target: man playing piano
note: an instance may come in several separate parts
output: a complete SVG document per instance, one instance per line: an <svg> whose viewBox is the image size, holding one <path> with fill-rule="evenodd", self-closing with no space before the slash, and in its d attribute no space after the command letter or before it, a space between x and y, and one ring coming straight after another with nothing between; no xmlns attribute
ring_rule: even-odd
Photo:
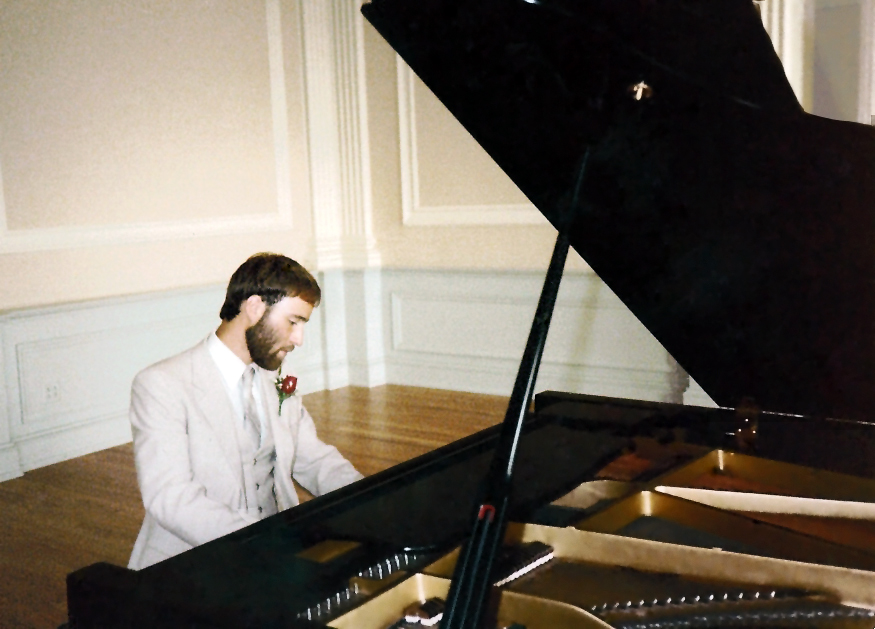
<svg viewBox="0 0 875 629"><path fill-rule="evenodd" d="M304 328L322 295L315 278L298 263L282 255L262 253L252 256L237 269L230 279L218 329L195 347L145 369L133 381L130 413L138 480L147 512L128 566L137 570L239 529L262 518L299 504L291 478L317 496L363 478L337 450L318 439L314 422L294 392L295 379L279 373L284 357L303 342Z"/></svg>

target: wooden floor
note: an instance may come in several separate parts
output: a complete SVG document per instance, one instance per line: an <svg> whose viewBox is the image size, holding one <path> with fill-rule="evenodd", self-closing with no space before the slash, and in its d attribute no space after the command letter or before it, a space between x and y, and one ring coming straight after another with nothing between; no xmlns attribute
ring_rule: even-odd
<svg viewBox="0 0 875 629"><path fill-rule="evenodd" d="M125 566L144 514L135 476L132 448L129 444L25 473L24 477L0 483L0 628L54 628L66 621L65 577L71 571L102 560ZM321 439L335 445L364 475L370 475L499 422L506 408L507 398L390 385L371 389L353 387L305 396L303 401L316 420Z"/></svg>

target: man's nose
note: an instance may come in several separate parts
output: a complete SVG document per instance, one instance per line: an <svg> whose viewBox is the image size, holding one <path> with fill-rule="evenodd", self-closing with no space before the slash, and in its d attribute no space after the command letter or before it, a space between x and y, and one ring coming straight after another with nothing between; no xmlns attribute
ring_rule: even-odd
<svg viewBox="0 0 875 629"><path fill-rule="evenodd" d="M290 336L290 342L296 347L300 347L303 343L303 335L304 337L302 326L297 326L292 332Z"/></svg>

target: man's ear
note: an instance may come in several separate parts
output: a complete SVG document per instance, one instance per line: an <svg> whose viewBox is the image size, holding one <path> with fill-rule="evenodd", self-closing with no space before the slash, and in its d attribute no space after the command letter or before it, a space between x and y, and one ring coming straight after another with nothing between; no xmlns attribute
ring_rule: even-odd
<svg viewBox="0 0 875 629"><path fill-rule="evenodd" d="M252 295L241 303L241 312L246 318L248 323L247 327L252 326L260 320L267 308L267 306L263 300L259 295Z"/></svg>

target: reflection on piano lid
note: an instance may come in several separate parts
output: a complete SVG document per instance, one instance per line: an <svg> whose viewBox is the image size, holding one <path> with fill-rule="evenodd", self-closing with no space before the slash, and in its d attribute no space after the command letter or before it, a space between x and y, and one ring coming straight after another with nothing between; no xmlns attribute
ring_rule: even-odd
<svg viewBox="0 0 875 629"><path fill-rule="evenodd" d="M700 476L719 476L733 451L744 450L759 460L794 464L856 477L837 501L875 502L864 489L875 477L875 294L872 289L875 264L875 129L813 117L801 111L750 0L372 0L361 11L553 225L567 227L571 245L714 400L726 408L713 409L556 393L540 394L522 432L510 502L511 536L549 544L559 556L693 578L734 577L750 586L795 588L825 593L841 605L875 609L875 573L865 567L865 549L847 547L855 568L843 568L827 554L787 558L691 547L579 530L628 499L642 506L641 517L653 517L655 482L693 460L718 459ZM100 563L68 576L69 615L73 627L387 627L412 603L447 596L448 580L427 573L464 540L499 430L492 428L138 572ZM605 620L578 606L514 591L516 581L498 591L502 621L533 627L606 627ZM751 479L747 489L779 486L787 478L764 463L765 477ZM580 487L604 470L613 483L593 492ZM815 473L804 473L784 493L802 496ZM538 568L523 580L536 585ZM572 496L588 498L579 510Z"/></svg>

